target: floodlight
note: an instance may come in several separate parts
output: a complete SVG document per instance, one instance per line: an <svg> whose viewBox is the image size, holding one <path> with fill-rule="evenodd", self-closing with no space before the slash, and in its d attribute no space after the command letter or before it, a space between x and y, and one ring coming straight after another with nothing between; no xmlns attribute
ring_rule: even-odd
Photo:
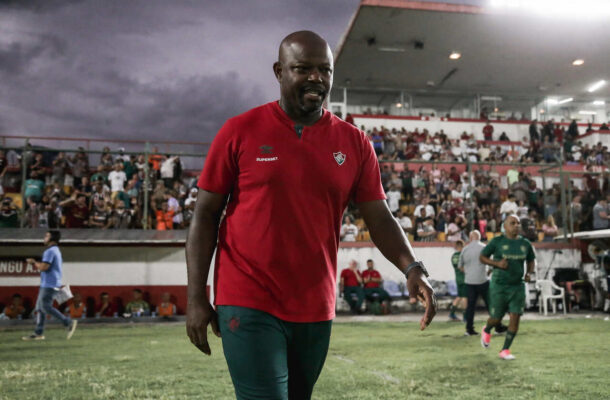
<svg viewBox="0 0 610 400"><path fill-rule="evenodd" d="M563 104L568 103L573 101L573 98L566 98L568 99L564 99L560 101L559 100L557 104Z"/></svg>
<svg viewBox="0 0 610 400"><path fill-rule="evenodd" d="M575 59L572 63L572 65L577 66L582 66L584 64L584 60L582 59Z"/></svg>
<svg viewBox="0 0 610 400"><path fill-rule="evenodd" d="M592 93L593 92L599 89L605 85L606 83L606 81L604 80L600 80L588 88L588 92Z"/></svg>
<svg viewBox="0 0 610 400"><path fill-rule="evenodd" d="M461 58L461 54L458 52L452 52L449 57L449 58L453 60L457 60Z"/></svg>
<svg viewBox="0 0 610 400"><path fill-rule="evenodd" d="M593 105L601 106L605 105L605 101L603 100L595 100L597 101L593 101Z"/></svg>
<svg viewBox="0 0 610 400"><path fill-rule="evenodd" d="M577 113L587 115L595 115L598 113L594 111L585 110L581 110Z"/></svg>

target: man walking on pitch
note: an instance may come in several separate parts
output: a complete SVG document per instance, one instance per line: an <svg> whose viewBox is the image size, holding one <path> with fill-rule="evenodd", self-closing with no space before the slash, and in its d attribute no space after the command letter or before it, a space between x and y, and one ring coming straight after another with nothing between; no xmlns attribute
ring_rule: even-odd
<svg viewBox="0 0 610 400"><path fill-rule="evenodd" d="M404 232L387 207L376 156L365 134L322 108L332 86L333 56L326 41L313 32L301 31L288 35L280 45L278 61L272 67L280 86L280 100L263 105L227 121L213 141L198 183L199 191L186 246L188 281L187 333L192 343L206 354L211 354L206 332L209 323L216 335L220 336L237 398L309 399L326 357L335 310L337 255L342 214L350 200L357 204L373 240L384 256L406 274L409 293L425 302L426 310L420 324L422 330L431 322L436 310L436 300L422 263L416 261ZM215 270L215 310L206 297L205 289L212 257L217 246ZM226 205L225 217L220 220Z"/></svg>
<svg viewBox="0 0 610 400"><path fill-rule="evenodd" d="M26 262L32 265L41 272L41 284L35 308L36 313L36 327L34 333L28 336L21 337L24 340L44 340L44 327L47 314L50 314L62 322L67 329L67 339L71 338L77 326L77 320L73 320L69 317L63 315L60 311L53 307L53 301L55 295L61 286L63 260L58 246L61 236L59 230L49 230L44 237L44 245L48 248L44 251L41 262L36 261L29 257Z"/></svg>
<svg viewBox="0 0 610 400"><path fill-rule="evenodd" d="M459 258L458 265L464 272L465 276L464 278L466 289L467 299L466 322L466 330L465 335L470 336L479 334L474 329L474 317L476 306L479 296L483 298L486 307L489 311L488 297L489 293L489 283L487 279L486 265L480 261L481 252L485 246L480 240L481 236L479 230L473 230L469 236L470 241L467 246L463 249ZM494 327L497 333L505 332L507 328L500 323Z"/></svg>
<svg viewBox="0 0 610 400"><path fill-rule="evenodd" d="M525 282L530 282L530 275L533 271L535 266L535 254L531 243L526 239L518 235L520 223L519 218L515 215L508 215L503 224L505 233L492 239L488 245L481 252L480 261L494 267L490 289L490 317L481 334L481 342L484 349L489 347L491 336L491 329L498 325L505 313L509 313L510 319L503 348L499 355L503 360L511 360L515 358L510 351L510 347L518 331L520 318L524 311L525 303ZM524 266L526 262L527 270L524 275Z"/></svg>

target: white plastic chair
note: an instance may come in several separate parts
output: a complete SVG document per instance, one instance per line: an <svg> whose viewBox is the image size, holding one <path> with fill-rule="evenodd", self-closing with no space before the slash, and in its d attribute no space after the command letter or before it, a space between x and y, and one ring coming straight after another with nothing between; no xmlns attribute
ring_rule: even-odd
<svg viewBox="0 0 610 400"><path fill-rule="evenodd" d="M561 300L563 304L563 313L566 314L565 293L565 289L556 285L553 281L549 280L537 280L535 286L536 284L536 289L540 291L539 304L539 314L544 308L544 315L547 316L547 311L548 301L551 300L552 302L553 313L556 313L556 304L558 300ZM559 291L559 294L554 294L554 290Z"/></svg>

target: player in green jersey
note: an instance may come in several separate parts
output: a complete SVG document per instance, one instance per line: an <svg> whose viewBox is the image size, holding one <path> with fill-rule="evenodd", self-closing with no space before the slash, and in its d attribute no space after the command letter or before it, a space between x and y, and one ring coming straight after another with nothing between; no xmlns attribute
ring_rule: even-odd
<svg viewBox="0 0 610 400"><path fill-rule="evenodd" d="M463 268L459 268L458 264L461 252L464 246L464 242L458 239L455 243L455 251L451 257L451 262L455 272L455 278L457 286L457 290L458 294L450 306L450 311L449 318L454 321L459 321L459 318L455 314L456 310L461 309L463 314L463 320L464 318L464 312L466 308L467 296L467 291L465 281Z"/></svg>
<svg viewBox="0 0 610 400"><path fill-rule="evenodd" d="M504 234L493 238L482 251L480 257L481 262L490 265L494 268L490 288L490 317L481 334L481 343L484 348L488 348L490 343L492 329L499 324L505 313L509 313L510 320L503 348L499 355L503 360L511 360L515 358L511 353L509 349L518 330L520 318L524 311L525 303L525 282L530 282L530 275L533 271L535 266L535 255L531 242L519 235L520 220L516 215L508 215L504 221ZM524 271L524 264L527 264L527 272Z"/></svg>

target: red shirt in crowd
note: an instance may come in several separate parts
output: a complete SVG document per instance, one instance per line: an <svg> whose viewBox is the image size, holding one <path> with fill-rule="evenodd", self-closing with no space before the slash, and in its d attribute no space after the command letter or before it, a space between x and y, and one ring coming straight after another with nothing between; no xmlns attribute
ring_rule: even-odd
<svg viewBox="0 0 610 400"><path fill-rule="evenodd" d="M486 140L492 140L492 135L494 131L494 129L492 125L485 125L483 129L483 133L485 141Z"/></svg>
<svg viewBox="0 0 610 400"><path fill-rule="evenodd" d="M299 129L275 101L251 110L227 121L214 139L198 183L199 188L211 192L230 195L225 217L220 224L216 257L215 290L215 305L231 305L253 308L267 312L283 320L294 322L312 322L331 320L335 313L336 264L342 213L351 199L356 203L386 199L381 183L379 166L372 146L363 132L325 110L322 117L313 125Z"/></svg>
<svg viewBox="0 0 610 400"><path fill-rule="evenodd" d="M362 276L365 281L368 278L377 278L381 279L381 275L377 270L373 269L372 270L368 269L364 271L363 270ZM369 281L364 284L364 288L377 288L381 285L377 282Z"/></svg>
<svg viewBox="0 0 610 400"><path fill-rule="evenodd" d="M345 268L347 269L342 270L340 278L343 279L343 283L345 287L355 287L360 285L358 278L359 276L362 280L362 276L358 270L354 271L349 268Z"/></svg>
<svg viewBox="0 0 610 400"><path fill-rule="evenodd" d="M67 228L82 228L87 227L85 223L89 218L89 208L85 205L81 207L76 203L68 205L65 209L65 215L66 219L65 226Z"/></svg>

